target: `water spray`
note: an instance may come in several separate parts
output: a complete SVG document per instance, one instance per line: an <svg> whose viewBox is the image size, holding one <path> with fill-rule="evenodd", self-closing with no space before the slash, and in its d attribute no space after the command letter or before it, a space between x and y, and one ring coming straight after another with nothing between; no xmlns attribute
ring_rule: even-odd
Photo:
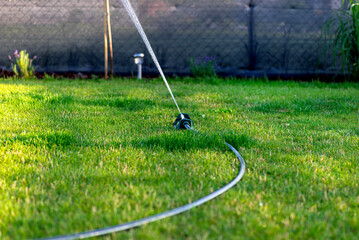
<svg viewBox="0 0 359 240"><path fill-rule="evenodd" d="M173 94L165 76L157 58L147 37L147 36L144 31L140 22L139 21L137 16L131 4L128 0L121 0L125 8L139 33L155 64L167 88L170 93L173 100L180 114L182 112L181 111Z"/></svg>
<svg viewBox="0 0 359 240"><path fill-rule="evenodd" d="M245 171L245 163L242 157L236 149L228 143L225 142L227 146L237 157L240 163L240 169L237 176L229 183L216 191L204 197L186 205L174 209L141 219L134 221L122 224L100 229L79 233L55 237L46 239L50 240L64 240L81 239L101 236L134 228L137 227L182 213L199 206L217 197L230 189L242 179ZM182 129L191 131L198 134L197 130L194 130L192 121L189 115L185 113L182 113L173 94L165 76L154 52L142 27L129 0L121 0L124 5L126 10L131 18L143 40L159 72L162 77L179 112L179 114L173 124L174 127L179 130Z"/></svg>

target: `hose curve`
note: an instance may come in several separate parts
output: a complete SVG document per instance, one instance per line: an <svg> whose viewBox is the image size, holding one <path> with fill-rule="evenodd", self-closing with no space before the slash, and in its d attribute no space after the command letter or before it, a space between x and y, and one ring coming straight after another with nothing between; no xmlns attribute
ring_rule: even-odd
<svg viewBox="0 0 359 240"><path fill-rule="evenodd" d="M137 220L118 225L90 231L79 233L61 236L46 238L44 239L51 240L66 240L81 239L93 237L97 237L109 234L126 230L133 228L163 219L177 215L199 206L217 197L227 191L239 182L242 178L245 172L245 161L236 149L228 143L226 141L226 144L232 152L234 152L240 162L240 169L237 176L229 183L223 187L208 195L204 197L186 205L164 212L154 215ZM188 125L186 125L186 128L198 134L198 132L196 131Z"/></svg>

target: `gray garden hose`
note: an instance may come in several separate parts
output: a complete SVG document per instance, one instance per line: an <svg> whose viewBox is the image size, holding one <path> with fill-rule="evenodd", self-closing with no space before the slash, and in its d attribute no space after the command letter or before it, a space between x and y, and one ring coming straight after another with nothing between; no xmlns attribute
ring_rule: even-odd
<svg viewBox="0 0 359 240"><path fill-rule="evenodd" d="M45 239L49 240L62 240L81 239L101 236L137 227L166 218L177 215L184 212L201 205L213 199L227 191L239 182L243 176L245 172L245 163L243 159L237 150L232 146L226 142L226 144L235 154L240 162L241 167L237 176L229 183L223 187L212 193L204 197L186 205L177 208L161 213L141 219L126 223L100 229L85 232L67 235L54 237ZM186 123L186 128L198 134L198 132L196 131L187 124Z"/></svg>
<svg viewBox="0 0 359 240"><path fill-rule="evenodd" d="M64 240L77 239L82 239L92 237L96 237L105 235L126 230L169 217L185 212L193 208L201 205L213 199L227 191L240 181L244 174L245 170L245 163L243 159L236 149L232 146L226 142L227 146L235 153L240 162L241 166L238 175L229 183L223 187L216 191L202 198L191 203L168 211L151 216L138 220L114 226L81 233L67 235L49 238L46 239L51 240L56 240L60 239ZM146 46L167 87L176 106L180 114L180 119L184 120L184 116L181 111L174 96L163 72L161 67L144 31L129 0L121 0L124 6L136 27ZM197 133L188 123L187 121L183 121L182 124L185 128L194 132Z"/></svg>

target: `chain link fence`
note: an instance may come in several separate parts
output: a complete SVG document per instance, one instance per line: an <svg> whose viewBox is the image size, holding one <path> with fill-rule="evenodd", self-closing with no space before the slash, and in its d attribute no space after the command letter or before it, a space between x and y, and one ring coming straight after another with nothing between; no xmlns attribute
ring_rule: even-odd
<svg viewBox="0 0 359 240"><path fill-rule="evenodd" d="M325 55L326 44L321 40L321 32L323 25L336 11L342 8L342 0L220 0L131 0L133 6L166 73L189 74L190 60L198 57L216 56L220 73L233 75L260 74L315 74L319 73L332 74L339 70L334 65L333 57ZM8 58L16 49L20 50L24 49L32 55L37 55L37 59L34 63L39 72L104 72L104 56L103 23L104 8L102 0L1 0L0 5L0 69L10 69L10 62ZM133 54L139 52L147 53L145 47L120 0L111 0L111 15L114 55L114 69L117 74L131 74L136 70L132 58ZM146 53L144 73L155 72L154 65Z"/></svg>

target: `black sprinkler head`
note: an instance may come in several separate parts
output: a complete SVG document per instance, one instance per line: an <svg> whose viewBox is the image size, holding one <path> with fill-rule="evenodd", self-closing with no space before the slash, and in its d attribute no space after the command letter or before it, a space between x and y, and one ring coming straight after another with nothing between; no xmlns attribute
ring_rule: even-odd
<svg viewBox="0 0 359 240"><path fill-rule="evenodd" d="M189 115L185 113L182 113L178 115L174 123L173 122L173 126L177 129L186 129L185 125L189 125L190 127L192 126L192 122Z"/></svg>

